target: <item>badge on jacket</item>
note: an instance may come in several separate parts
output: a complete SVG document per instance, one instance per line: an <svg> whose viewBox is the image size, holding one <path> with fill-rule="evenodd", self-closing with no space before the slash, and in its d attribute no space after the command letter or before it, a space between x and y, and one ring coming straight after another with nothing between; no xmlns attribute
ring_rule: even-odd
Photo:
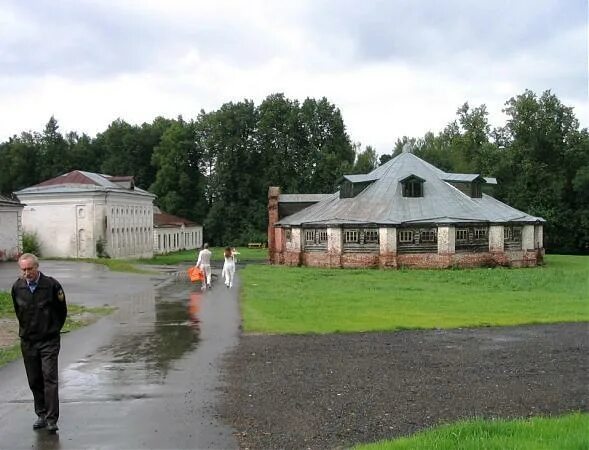
<svg viewBox="0 0 589 450"><path fill-rule="evenodd" d="M58 300L63 302L65 299L65 295L63 290L61 289L57 292L57 296Z"/></svg>

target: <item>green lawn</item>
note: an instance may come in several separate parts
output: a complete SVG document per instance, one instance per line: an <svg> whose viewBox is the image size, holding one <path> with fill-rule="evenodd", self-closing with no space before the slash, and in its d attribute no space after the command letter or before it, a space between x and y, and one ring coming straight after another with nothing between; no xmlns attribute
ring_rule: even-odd
<svg viewBox="0 0 589 450"><path fill-rule="evenodd" d="M576 450L589 449L589 414L574 413L560 417L550 418L543 418L539 417L525 420L473 420L439 427L404 438L365 445L356 446L353 450L508 450Z"/></svg>
<svg viewBox="0 0 589 450"><path fill-rule="evenodd" d="M108 307L88 308L81 306L72 304L68 304L68 316L64 325L63 332L68 332L85 326L102 316L106 315L113 311L113 308ZM0 318L5 318L16 319L10 294L7 292L0 291ZM0 366L1 366L20 357L20 345L17 343L9 347L0 348ZM15 339L17 332L15 331Z"/></svg>
<svg viewBox="0 0 589 450"><path fill-rule="evenodd" d="M546 323L589 321L589 257L548 255L545 266L521 269L493 268L450 270L383 270L371 269L353 270L274 266L249 266L240 272L242 283L242 313L245 332L286 333L323 333L493 326Z"/></svg>
<svg viewBox="0 0 589 450"><path fill-rule="evenodd" d="M176 252L163 255L158 255L148 259L143 259L133 260L132 262L141 264L166 265L175 265L185 263L196 262L198 254L198 250L186 250L184 251ZM259 262L268 260L268 249L250 249L246 247L238 247L237 250L239 253L237 256L238 261L254 261ZM212 253L212 261L222 261L224 249L223 247L214 247L210 249Z"/></svg>

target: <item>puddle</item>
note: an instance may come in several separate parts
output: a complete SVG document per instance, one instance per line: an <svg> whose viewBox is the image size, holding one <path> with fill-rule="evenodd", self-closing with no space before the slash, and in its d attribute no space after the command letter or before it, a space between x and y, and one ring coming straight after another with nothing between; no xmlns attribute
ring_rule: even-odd
<svg viewBox="0 0 589 450"><path fill-rule="evenodd" d="M159 289L153 288L130 296L109 319L115 322L115 330L109 343L97 349L94 353L62 370L62 394L74 402L80 398L93 398L99 401L116 401L122 399L150 397L155 389L164 383L169 371L174 370L174 363L197 347L200 337L202 291L189 283L177 282L166 285Z"/></svg>

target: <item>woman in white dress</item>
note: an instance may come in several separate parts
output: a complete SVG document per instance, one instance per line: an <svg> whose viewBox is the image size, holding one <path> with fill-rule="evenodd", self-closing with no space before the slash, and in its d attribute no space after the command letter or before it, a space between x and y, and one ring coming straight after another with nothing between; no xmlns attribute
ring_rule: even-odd
<svg viewBox="0 0 589 450"><path fill-rule="evenodd" d="M229 288L232 288L235 271L235 259L233 250L229 247L227 247L224 252L224 263L222 273L225 281L225 285Z"/></svg>

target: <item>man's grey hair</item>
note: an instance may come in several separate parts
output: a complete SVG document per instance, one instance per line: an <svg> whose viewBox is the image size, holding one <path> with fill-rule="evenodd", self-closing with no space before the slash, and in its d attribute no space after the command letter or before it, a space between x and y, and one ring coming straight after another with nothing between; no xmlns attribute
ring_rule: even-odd
<svg viewBox="0 0 589 450"><path fill-rule="evenodd" d="M37 256L31 253L24 253L19 257L18 261L28 260L32 262L37 268L39 265L39 261Z"/></svg>

